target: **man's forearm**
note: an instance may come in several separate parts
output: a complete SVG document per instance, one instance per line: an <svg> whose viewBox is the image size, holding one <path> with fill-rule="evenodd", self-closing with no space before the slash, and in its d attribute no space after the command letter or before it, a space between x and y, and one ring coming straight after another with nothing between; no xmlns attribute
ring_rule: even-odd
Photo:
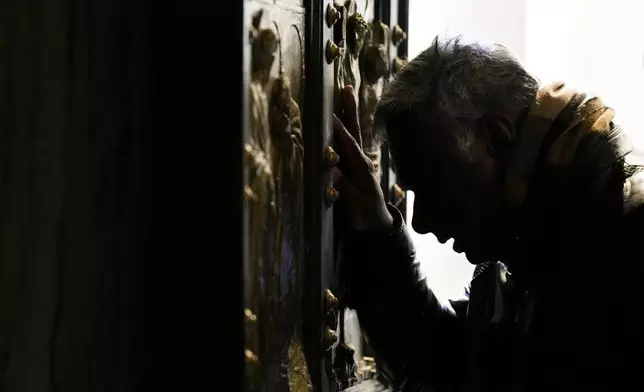
<svg viewBox="0 0 644 392"><path fill-rule="evenodd" d="M343 266L347 305L357 310L361 327L377 357L378 362L398 384L406 380L416 383L421 379L429 383L442 384L452 382L454 369L449 368L462 353L464 326L462 320L458 320L452 311L443 307L425 283L415 259L415 251L399 211L389 206L395 222L392 233L355 234L346 238Z"/></svg>

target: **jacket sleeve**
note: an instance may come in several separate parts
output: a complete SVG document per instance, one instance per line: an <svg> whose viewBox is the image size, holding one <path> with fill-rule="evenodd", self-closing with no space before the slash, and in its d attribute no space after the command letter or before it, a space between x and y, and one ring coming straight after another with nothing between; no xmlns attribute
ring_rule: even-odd
<svg viewBox="0 0 644 392"><path fill-rule="evenodd" d="M401 214L394 206L388 206L395 220L395 229L389 233L364 233L348 235L345 240L342 262L346 304L357 311L361 327L369 344L375 353L378 365L397 388L416 386L452 386L457 382L464 382L462 373L455 364L462 363L464 359L465 324L462 317L458 317L450 306L443 306L427 286L415 258L415 251Z"/></svg>

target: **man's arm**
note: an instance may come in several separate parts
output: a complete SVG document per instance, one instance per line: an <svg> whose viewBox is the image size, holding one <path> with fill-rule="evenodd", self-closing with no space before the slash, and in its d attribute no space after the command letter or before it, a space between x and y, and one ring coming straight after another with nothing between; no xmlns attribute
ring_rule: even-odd
<svg viewBox="0 0 644 392"><path fill-rule="evenodd" d="M464 373L455 367L465 359L464 346L465 339L463 319L457 318L453 310L441 305L422 277L415 259L415 251L400 212L392 206L387 206L394 219L394 230L389 233L361 233L348 236L345 241L343 260L343 275L346 291L345 295L347 306L357 310L360 324L376 356L378 364L398 387L420 384L442 386L464 383Z"/></svg>

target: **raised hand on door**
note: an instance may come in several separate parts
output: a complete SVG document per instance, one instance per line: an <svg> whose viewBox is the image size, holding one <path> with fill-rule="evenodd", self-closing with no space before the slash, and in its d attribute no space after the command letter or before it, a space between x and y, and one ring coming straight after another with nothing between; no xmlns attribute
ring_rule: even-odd
<svg viewBox="0 0 644 392"><path fill-rule="evenodd" d="M378 179L374 174L374 164L364 153L362 149L362 140L358 117L358 108L353 88L347 85L342 91L343 113L334 116L334 136L337 151L340 157L338 167L334 168L334 182L340 196L340 205L349 229L361 232L387 230L393 228L393 219L386 206L385 199Z"/></svg>

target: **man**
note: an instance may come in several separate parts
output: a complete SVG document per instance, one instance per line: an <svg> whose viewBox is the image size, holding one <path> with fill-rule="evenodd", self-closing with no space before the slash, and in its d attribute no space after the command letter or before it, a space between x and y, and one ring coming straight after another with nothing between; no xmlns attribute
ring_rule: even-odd
<svg viewBox="0 0 644 392"><path fill-rule="evenodd" d="M600 100L568 88L563 82L540 86L504 47L467 44L457 39L438 41L403 68L383 94L376 110L373 139L386 137L400 184L415 194L412 228L419 233L434 233L441 243L454 238L454 249L478 265L468 291L468 300L440 304L420 274L401 214L385 202L371 163L362 151L360 131L351 87L345 88L345 111L335 119L335 138L341 161L334 174L351 234L346 238L343 273L347 305L357 310L359 320L378 363L397 390L411 391L476 390L486 391L621 390L637 387L642 367L642 265L644 261L644 171L625 162L630 148L618 126L612 122L614 112Z"/></svg>

